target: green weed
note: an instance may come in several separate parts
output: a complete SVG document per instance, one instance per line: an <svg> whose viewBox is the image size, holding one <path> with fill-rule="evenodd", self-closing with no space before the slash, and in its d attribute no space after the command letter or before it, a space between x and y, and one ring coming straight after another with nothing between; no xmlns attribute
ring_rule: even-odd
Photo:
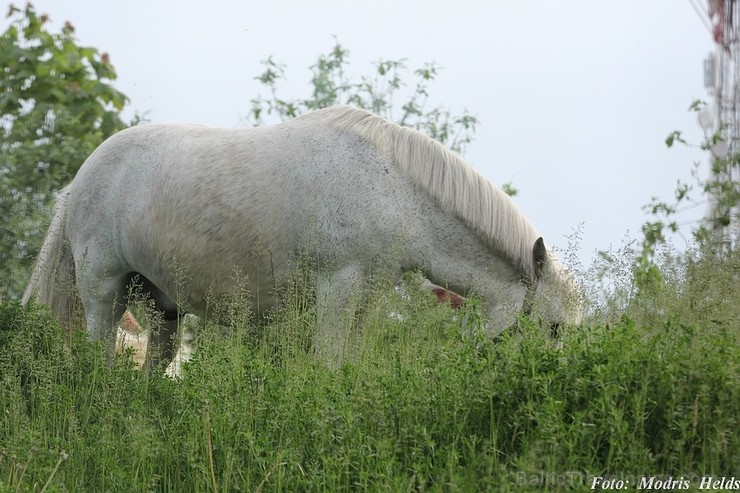
<svg viewBox="0 0 740 493"><path fill-rule="evenodd" d="M740 468L740 380L739 322L737 284L737 258L691 260L683 271L665 272L663 286L617 306L597 312L582 327L571 327L557 343L529 318L495 342L460 328L464 315L414 292L409 302L381 284L367 300L355 325L353 347L340 370L330 370L309 351L315 324L309 282L298 275L287 288L280 308L263 321L243 309L238 295L222 309L233 323L227 330L206 320L198 335L196 353L179 380L135 370L125 353L108 365L102 346L88 342L81 331L67 337L43 307L0 304L0 491L564 491L589 489L592 476L736 475Z"/></svg>

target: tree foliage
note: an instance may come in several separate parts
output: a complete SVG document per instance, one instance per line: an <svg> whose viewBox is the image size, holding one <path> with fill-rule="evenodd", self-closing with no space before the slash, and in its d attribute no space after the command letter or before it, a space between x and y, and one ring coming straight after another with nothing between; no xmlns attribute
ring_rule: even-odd
<svg viewBox="0 0 740 493"><path fill-rule="evenodd" d="M665 240L664 233L668 231L676 233L680 225L677 221L676 214L700 206L708 207L708 212L703 220L693 226L692 233L698 243L715 249L737 248L732 242L737 241L737 229L740 222L738 215L740 203L740 183L737 178L740 167L740 153L727 151L732 147L728 141L729 124L723 122L713 133L707 134L699 146L702 150L711 152L711 174L709 178L704 178L699 175L699 163L696 163L692 174L696 183L692 184L680 182L676 186L673 200L667 202L655 198L645 208L657 220L647 223L643 228L648 248ZM666 144L669 148L678 143L686 146L690 145L679 131L674 131L666 139ZM707 107L705 102L696 100L692 104L688 110L699 113ZM697 200L693 194L698 189L703 198Z"/></svg>
<svg viewBox="0 0 740 493"><path fill-rule="evenodd" d="M374 63L371 75L352 79L347 73L350 52L337 41L330 52L319 56L315 63L309 67L311 71L310 94L307 98L284 98L279 93L279 82L285 79L285 66L277 62L271 56L263 61L264 72L255 78L269 90L269 98L258 97L252 100L248 122L254 126L263 124L271 117L277 117L280 121L296 117L301 114L338 104L348 104L362 108L423 132L461 154L472 139L479 120L465 109L459 115L439 106L429 108L429 86L438 75L439 67L433 63L428 63L410 73L405 60L381 60ZM410 77L414 79L409 86L405 82Z"/></svg>
<svg viewBox="0 0 740 493"><path fill-rule="evenodd" d="M702 206L709 208L704 220L694 225L692 233L698 243L716 248L731 248L740 220L738 213L740 201L740 183L737 178L737 172L740 167L740 154L728 152L730 145L727 134L730 126L723 122L713 133L707 134L699 146L702 150L711 152L712 157L710 178L700 177L697 162L692 174L696 183L692 184L680 182L676 186L673 201L665 201L655 198L644 208L657 219L651 222L646 223L643 229L648 250L654 245L665 240L665 231L676 233L680 225L675 215L687 210ZM680 131L673 131L665 140L666 146L670 148L677 144L688 146L692 145L684 139ZM707 107L705 102L697 100L690 106L689 111L702 112ZM693 194L698 189L703 198L697 200Z"/></svg>
<svg viewBox="0 0 740 493"><path fill-rule="evenodd" d="M691 224L693 239L702 253L710 256L729 257L738 248L740 220L740 183L737 178L740 167L740 152L728 152L737 145L728 136L730 125L725 122L720 124L713 132L705 133L704 140L697 146L711 154L711 174L709 178L702 177L699 172L700 163L695 163L692 172L694 184L678 181L672 199L665 200L655 197L643 208L653 217L642 225L643 238L642 249L635 270L635 281L638 293L662 289L664 280L660 270L654 259L657 246L666 243L668 235L678 233L682 225ZM703 206L707 211L702 220L685 223L679 222L678 214ZM679 131L673 131L664 140L669 149L678 144L692 146ZM699 114L706 109L706 103L697 99L688 110ZM702 198L696 197L697 190Z"/></svg>
<svg viewBox="0 0 740 493"><path fill-rule="evenodd" d="M127 101L126 96L111 86L116 74L107 54L90 47L80 46L75 39L73 26L68 22L56 33L48 31L48 15L39 15L29 3L22 11L11 4L8 15L12 23L0 37L0 218L0 300L4 295L14 297L20 294L48 223L48 210L56 192L72 179L84 160L105 138L126 126L119 115Z"/></svg>

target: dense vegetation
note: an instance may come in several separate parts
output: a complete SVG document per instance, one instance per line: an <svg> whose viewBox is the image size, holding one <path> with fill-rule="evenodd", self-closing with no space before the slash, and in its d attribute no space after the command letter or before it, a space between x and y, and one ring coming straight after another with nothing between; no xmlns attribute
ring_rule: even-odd
<svg viewBox="0 0 740 493"><path fill-rule="evenodd" d="M459 330L461 315L416 292L409 302L390 289L378 288L366 306L355 330L359 334L351 359L338 371L330 371L306 349L314 324L309 292L294 286L268 324L259 327L236 299L228 308L237 323L228 333L207 323L199 331L197 354L178 380L134 370L126 354L108 366L102 348L75 332L67 340L43 307L0 304L0 491L309 491L369 490L374 491L552 491L589 489L593 476L610 476L637 482L640 476L686 478L714 475L730 477L740 471L740 340L740 295L726 286L737 285L740 260L737 256L689 262L681 275L660 290L619 310L604 308L582 326L571 328L558 344L544 336L538 325L527 318L497 342Z"/></svg>

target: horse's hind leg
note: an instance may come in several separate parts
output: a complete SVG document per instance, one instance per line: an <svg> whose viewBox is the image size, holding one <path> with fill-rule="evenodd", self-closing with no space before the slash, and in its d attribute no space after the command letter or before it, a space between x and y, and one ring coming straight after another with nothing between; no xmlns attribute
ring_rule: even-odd
<svg viewBox="0 0 740 493"><path fill-rule="evenodd" d="M154 318L159 322L152 323L148 332L147 352L145 363L147 370L151 371L157 368L162 363L169 364L175 356L178 331L183 313L179 311L175 302L147 278L137 273L131 273L131 279L137 281L148 298L154 302L154 308L159 316Z"/></svg>
<svg viewBox="0 0 740 493"><path fill-rule="evenodd" d="M121 318L125 311L125 280L123 276L103 277L98 278L89 273L78 276L78 283L80 298L84 309L87 322L87 332L90 339L94 341L103 341L108 348L110 357L114 354L116 335L115 325Z"/></svg>
<svg viewBox="0 0 740 493"><path fill-rule="evenodd" d="M147 350L145 367L150 371L154 370L162 363L169 365L175 355L176 340L181 318L177 312L172 312L164 311L162 314L163 321L156 327L149 328Z"/></svg>

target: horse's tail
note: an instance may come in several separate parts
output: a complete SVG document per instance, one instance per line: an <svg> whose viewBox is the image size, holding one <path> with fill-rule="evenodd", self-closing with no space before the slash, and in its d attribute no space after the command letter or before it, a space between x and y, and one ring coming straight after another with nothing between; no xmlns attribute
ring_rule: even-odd
<svg viewBox="0 0 740 493"><path fill-rule="evenodd" d="M21 301L25 306L35 295L38 302L50 306L54 314L64 326L70 326L79 306L77 291L75 285L75 275L73 258L66 232L67 212L67 205L69 190L69 186L61 190L55 207L53 217L29 282Z"/></svg>

